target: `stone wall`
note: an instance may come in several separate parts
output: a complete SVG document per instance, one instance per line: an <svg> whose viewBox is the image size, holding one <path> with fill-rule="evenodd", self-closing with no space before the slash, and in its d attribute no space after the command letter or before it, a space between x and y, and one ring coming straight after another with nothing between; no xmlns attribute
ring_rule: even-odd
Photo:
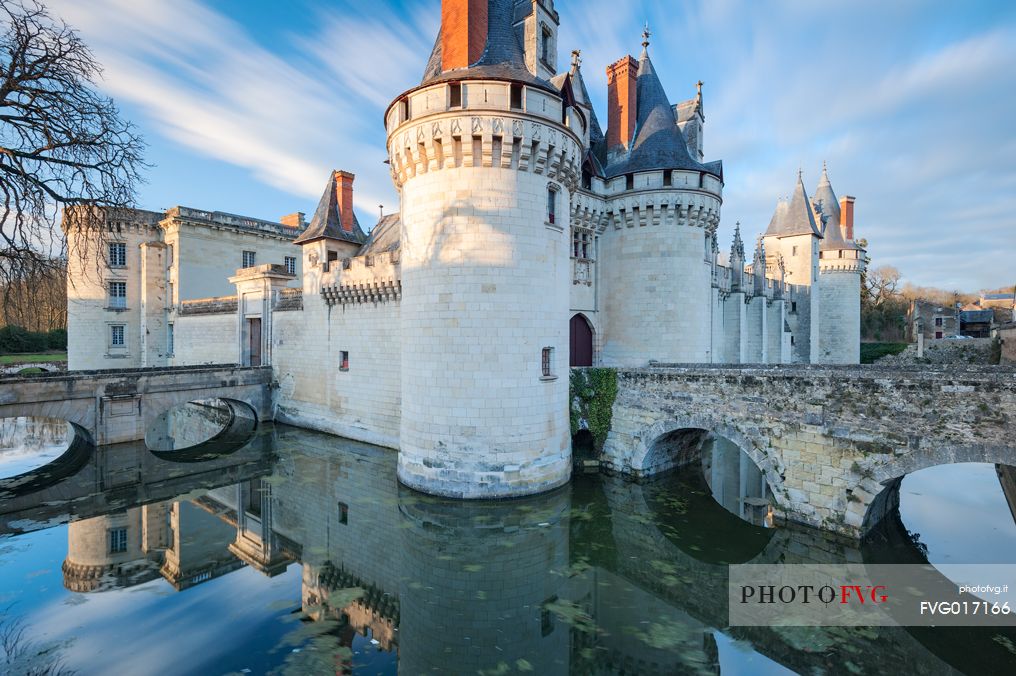
<svg viewBox="0 0 1016 676"><path fill-rule="evenodd" d="M924 357L918 357L917 344L911 344L901 353L894 355L887 355L877 360L877 365L883 368L890 368L900 366L912 366L924 364L936 364L940 365L959 364L987 365L991 363L992 347L992 340L985 338L972 338L968 339L950 339L926 341L924 347Z"/></svg>
<svg viewBox="0 0 1016 676"><path fill-rule="evenodd" d="M820 335L818 349L818 362L828 364L860 364L860 315L861 311L860 296L860 272L856 270L842 270L834 269L831 262L827 268L824 262L819 284L820 301ZM834 262L838 259L830 259Z"/></svg>
<svg viewBox="0 0 1016 676"><path fill-rule="evenodd" d="M1016 446L1011 431L1016 403L1016 369L999 367L923 366L906 371L866 367L797 367L768 368L736 367L661 368L620 371L611 431L600 462L609 469L638 476L650 468L668 466L660 457L680 451L668 445L674 431L702 429L728 438L748 453L764 473L784 518L852 535L859 534L867 508L886 481L926 467L957 462L1016 464Z"/></svg>
<svg viewBox="0 0 1016 676"><path fill-rule="evenodd" d="M177 316L173 324L174 329L174 354L172 360L173 366L183 366L213 364L232 364L239 363L239 347L237 334L236 299L232 297L233 313L225 314L215 314L210 311L206 314L182 314Z"/></svg>
<svg viewBox="0 0 1016 676"><path fill-rule="evenodd" d="M1016 364L1016 324L1011 324L1000 329L998 333L1001 344L1001 355L1002 363L1009 364Z"/></svg>

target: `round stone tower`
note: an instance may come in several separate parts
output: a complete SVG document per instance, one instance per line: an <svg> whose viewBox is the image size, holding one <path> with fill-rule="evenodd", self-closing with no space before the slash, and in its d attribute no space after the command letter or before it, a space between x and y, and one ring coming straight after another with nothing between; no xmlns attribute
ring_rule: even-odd
<svg viewBox="0 0 1016 676"><path fill-rule="evenodd" d="M853 240L853 197L844 197L842 206L835 196L825 166L812 203L816 218L824 223L823 238L819 248L820 333L818 362L828 364L860 364L860 284L866 261L865 250Z"/></svg>
<svg viewBox="0 0 1016 676"><path fill-rule="evenodd" d="M408 486L428 493L465 498L492 498L530 494L554 488L568 480L571 466L568 400L569 206L579 179L580 140L565 120L573 120L559 92L527 69L524 50L513 28L513 0L443 0L441 31L421 85L397 98L385 115L392 177L401 194L401 267L403 290L401 309L401 414L399 479Z"/></svg>

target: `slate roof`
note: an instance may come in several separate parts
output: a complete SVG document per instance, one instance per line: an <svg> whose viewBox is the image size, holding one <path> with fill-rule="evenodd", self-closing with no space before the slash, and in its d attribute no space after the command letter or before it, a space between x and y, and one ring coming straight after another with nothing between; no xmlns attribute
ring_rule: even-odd
<svg viewBox="0 0 1016 676"><path fill-rule="evenodd" d="M513 28L516 0L488 0L488 31L486 48L478 61L465 68L442 71L442 43L440 30L437 37L433 51L426 67L421 85L427 85L445 81L475 79L492 79L517 81L547 89L552 89L550 83L537 77L531 73L526 65L524 51Z"/></svg>
<svg viewBox="0 0 1016 676"><path fill-rule="evenodd" d="M628 173L661 169L681 169L707 172L715 175L722 180L722 162L703 164L693 159L688 152L687 144L677 122L674 110L658 77L648 51L644 50L640 58L637 82L637 123L634 141L628 154L619 158L604 170L608 178Z"/></svg>
<svg viewBox="0 0 1016 676"><path fill-rule="evenodd" d="M1011 300L1014 298L1014 294L1010 293L1003 293L999 294L985 294L981 297L986 300Z"/></svg>
<svg viewBox="0 0 1016 676"><path fill-rule="evenodd" d="M332 172L321 199L307 229L295 240L293 244L302 244L324 238L339 240L359 244L365 242L367 238L360 226L354 211L353 218L353 232L348 233L343 230L341 224L341 214L338 204L336 186L336 172Z"/></svg>
<svg viewBox="0 0 1016 676"><path fill-rule="evenodd" d="M367 240L358 252L357 256L369 255L386 252L393 252L399 250L401 245L401 222L399 214L391 214L381 218L371 230Z"/></svg>
<svg viewBox="0 0 1016 676"><path fill-rule="evenodd" d="M765 235L781 237L800 235L812 235L822 239L822 235L815 220L814 214L805 189L802 175L799 173L798 181L790 201L780 201Z"/></svg>
<svg viewBox="0 0 1016 676"><path fill-rule="evenodd" d="M991 310L978 310L974 311L960 311L960 321L963 323L991 323L994 319L994 312Z"/></svg>

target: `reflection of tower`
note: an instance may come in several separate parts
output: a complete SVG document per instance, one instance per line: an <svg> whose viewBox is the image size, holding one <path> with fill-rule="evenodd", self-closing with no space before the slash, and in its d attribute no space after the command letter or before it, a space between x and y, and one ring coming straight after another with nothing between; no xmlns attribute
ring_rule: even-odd
<svg viewBox="0 0 1016 676"><path fill-rule="evenodd" d="M418 674L438 670L444 673L476 673L481 670L495 670L499 662L514 665L525 659L537 674L568 674L570 627L545 606L567 598L569 555L569 491L564 489L538 498L504 503L459 503L422 498L405 490L400 497L400 509L404 518L401 541L403 580L400 587L401 622L399 636L400 672Z"/></svg>
<svg viewBox="0 0 1016 676"><path fill-rule="evenodd" d="M266 575L273 576L283 573L295 559L291 553L284 550L272 528L273 516L273 503L271 495L271 484L261 479L254 479L237 485L236 534L235 541L229 545L229 551L238 558Z"/></svg>
<svg viewBox="0 0 1016 676"><path fill-rule="evenodd" d="M132 508L120 513L74 522L68 525L68 552L63 565L64 585L69 591L90 592L135 585L158 577L158 566L168 539L167 503L158 503L138 508Z"/></svg>

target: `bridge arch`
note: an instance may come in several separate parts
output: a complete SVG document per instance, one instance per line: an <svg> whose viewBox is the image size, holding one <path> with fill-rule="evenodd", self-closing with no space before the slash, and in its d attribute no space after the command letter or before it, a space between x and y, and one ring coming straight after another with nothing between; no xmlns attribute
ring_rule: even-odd
<svg viewBox="0 0 1016 676"><path fill-rule="evenodd" d="M873 480L881 485L889 485L892 481L921 470L941 465L965 463L980 463L1016 466L1016 437L1011 444L949 444L937 445L934 440L925 440L921 448L902 455L889 455L885 461L874 464L871 472Z"/></svg>
<svg viewBox="0 0 1016 676"><path fill-rule="evenodd" d="M618 469L637 478L652 476L687 463L701 449L701 445L712 435L723 437L735 445L752 460L762 473L779 507L783 508L789 506L790 498L784 484L785 469L779 456L771 448L766 438L756 428L746 430L734 423L708 415L688 415L665 418L641 429L634 438L633 451L624 466Z"/></svg>

